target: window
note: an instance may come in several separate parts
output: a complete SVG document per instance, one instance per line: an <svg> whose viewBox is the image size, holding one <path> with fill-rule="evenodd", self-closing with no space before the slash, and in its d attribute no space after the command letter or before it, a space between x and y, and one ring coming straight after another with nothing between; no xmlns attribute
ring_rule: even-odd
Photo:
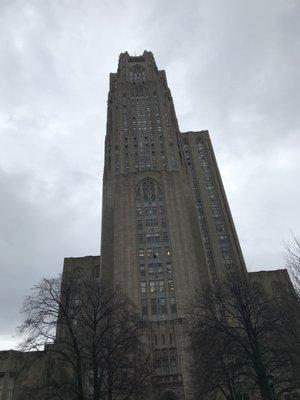
<svg viewBox="0 0 300 400"><path fill-rule="evenodd" d="M160 298L159 301L160 306L160 310L161 314L167 314L167 305L166 298Z"/></svg>
<svg viewBox="0 0 300 400"><path fill-rule="evenodd" d="M166 241L164 242L168 241L168 236L167 232L163 232L163 241Z"/></svg>
<svg viewBox="0 0 300 400"><path fill-rule="evenodd" d="M174 285L174 281L173 279L169 279L168 282L168 287L169 291L174 291L175 287Z"/></svg>
<svg viewBox="0 0 300 400"><path fill-rule="evenodd" d="M145 250L141 249L139 251L139 256L140 258L144 258L145 254L144 255L144 251Z"/></svg>
<svg viewBox="0 0 300 400"><path fill-rule="evenodd" d="M178 373L177 360L177 359L175 351L171 351L173 352L170 352L169 361L170 359L170 371L171 375L174 375Z"/></svg>
<svg viewBox="0 0 300 400"><path fill-rule="evenodd" d="M156 291L156 286L155 281L151 281L149 282L150 292L153 293Z"/></svg>
<svg viewBox="0 0 300 400"><path fill-rule="evenodd" d="M225 268L228 270L230 270L233 266L233 262L230 260L225 260L224 263Z"/></svg>
<svg viewBox="0 0 300 400"><path fill-rule="evenodd" d="M175 349L163 349L161 350L156 350L154 353L154 363L156 370L159 375L173 375L178 374L178 369L177 354ZM162 339L165 344L165 339L163 334Z"/></svg>
<svg viewBox="0 0 300 400"><path fill-rule="evenodd" d="M140 285L141 289L141 293L146 293L147 289L146 288L146 282L145 281L141 281Z"/></svg>
<svg viewBox="0 0 300 400"><path fill-rule="evenodd" d="M172 268L171 262L167 262L166 265L166 270L168 274L172 274L173 273Z"/></svg>
<svg viewBox="0 0 300 400"><path fill-rule="evenodd" d="M159 274L163 274L163 268L162 263L158 262L157 265L157 273Z"/></svg>
<svg viewBox="0 0 300 400"><path fill-rule="evenodd" d="M143 229L143 225L142 221L138 221L137 225L137 229L139 230Z"/></svg>
<svg viewBox="0 0 300 400"><path fill-rule="evenodd" d="M148 312L148 308L147 299L143 299L141 300L142 310L142 316L147 316Z"/></svg>
<svg viewBox="0 0 300 400"><path fill-rule="evenodd" d="M159 290L160 292L164 292L165 290L165 281L164 280L160 280L159 283Z"/></svg>
<svg viewBox="0 0 300 400"><path fill-rule="evenodd" d="M140 275L144 277L145 275L145 264L140 264Z"/></svg>
<svg viewBox="0 0 300 400"><path fill-rule="evenodd" d="M154 320L166 319L169 312L173 314L173 318L176 314L175 293L175 287L173 277L170 240L168 232L168 226L165 213L164 197L161 189L156 181L147 177L139 184L136 194L136 240L138 248L138 259L141 294L142 292L141 301L142 317L146 320L148 316ZM150 305L150 313L146 312L147 301ZM167 291L173 300L166 296ZM172 278L166 280L166 277ZM148 135L144 135L148 139ZM174 303L170 303L174 300Z"/></svg>
<svg viewBox="0 0 300 400"><path fill-rule="evenodd" d="M210 207L212 208L212 212L214 217L219 217L221 216L221 212L219 206L216 204L214 204Z"/></svg>
<svg viewBox="0 0 300 400"><path fill-rule="evenodd" d="M138 234L138 243L141 244L142 244L144 239L143 234Z"/></svg>
<svg viewBox="0 0 300 400"><path fill-rule="evenodd" d="M157 315L157 303L156 299L151 299L151 314L153 315Z"/></svg>
<svg viewBox="0 0 300 400"><path fill-rule="evenodd" d="M149 267L148 270L149 275L150 275L154 274L154 270L153 266L151 267Z"/></svg>
<svg viewBox="0 0 300 400"><path fill-rule="evenodd" d="M175 297L171 297L170 300L170 308L171 314L176 314L177 312L176 301Z"/></svg>
<svg viewBox="0 0 300 400"><path fill-rule="evenodd" d="M167 353L163 353L162 360L161 359L162 369L162 374L165 375L169 375L170 372L169 363L168 353L166 352Z"/></svg>

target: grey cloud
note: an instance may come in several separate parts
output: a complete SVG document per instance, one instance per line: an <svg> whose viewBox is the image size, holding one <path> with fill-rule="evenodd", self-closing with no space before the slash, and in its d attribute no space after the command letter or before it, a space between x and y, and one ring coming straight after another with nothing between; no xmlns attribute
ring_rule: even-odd
<svg viewBox="0 0 300 400"><path fill-rule="evenodd" d="M274 268L283 266L282 247L292 231L299 234L300 217L298 212L299 186L299 76L299 2L292 0L257 0L250 2L211 0L200 0L86 1L1 0L0 5L0 50L2 56L0 66L0 216L1 223L0 244L1 281L0 286L0 348L16 340L10 338L20 319L18 312L23 299L30 287L43 277L61 272L63 257L99 253L101 185L109 71L116 71L119 52L127 50L138 55L145 49L153 51L159 68L165 68L182 130L209 129L246 260L249 268L263 267Z"/></svg>

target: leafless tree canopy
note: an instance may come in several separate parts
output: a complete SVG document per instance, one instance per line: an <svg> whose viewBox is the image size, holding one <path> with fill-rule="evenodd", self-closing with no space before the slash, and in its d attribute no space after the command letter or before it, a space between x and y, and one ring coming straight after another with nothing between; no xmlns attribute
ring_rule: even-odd
<svg viewBox="0 0 300 400"><path fill-rule="evenodd" d="M221 392L228 399L238 399L250 391L257 390L263 400L273 400L283 392L293 390L297 384L296 369L299 373L299 363L293 352L289 338L290 332L286 326L286 322L282 317L283 311L280 303L267 297L258 284L249 282L248 278L236 275L228 277L228 281L215 293L208 291L204 295L198 297L195 305L194 326L192 332L192 339L195 355L193 370L195 383L198 388L199 398L208 394L213 395Z"/></svg>
<svg viewBox="0 0 300 400"><path fill-rule="evenodd" d="M139 399L145 393L149 375L151 371L149 353L143 341L143 327L140 320L125 296L118 291L110 292L103 290L97 280L71 277L65 278L63 284L61 278L43 279L39 285L35 286L31 294L26 298L23 309L25 320L19 329L20 333L26 337L22 345L23 350L42 349L46 343L46 351L59 362L60 377L50 384L51 391L58 397L60 390L68 394L68 398L80 400L117 399L124 400L132 396Z"/></svg>

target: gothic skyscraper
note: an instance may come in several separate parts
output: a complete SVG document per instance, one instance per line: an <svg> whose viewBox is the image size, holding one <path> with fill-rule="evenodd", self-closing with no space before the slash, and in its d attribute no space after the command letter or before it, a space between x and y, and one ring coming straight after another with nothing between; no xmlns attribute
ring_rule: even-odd
<svg viewBox="0 0 300 400"><path fill-rule="evenodd" d="M77 314L83 307L81 302L88 299L86 311L94 304L84 290L85 279L97 284L96 299L101 292L98 284L110 288L120 287L134 304L144 322L143 339L150 345L155 368L149 400L194 400L200 393L194 393L190 371L192 356L189 340L190 310L196 295L209 289L213 292L221 286L228 274L247 273L209 136L208 131L180 132L170 91L164 70L158 70L152 53L146 51L140 56L130 56L127 52L120 55L118 71L110 75L103 184L102 228L101 256L69 257L64 260L61 290L57 289L59 316L54 322L56 336L50 343L47 328L45 341L38 341L38 347L45 344L45 351L27 352L10 350L0 352L0 400L22 400L26 389L38 398L57 399L58 389L63 387L64 399L74 399L74 390L69 397L65 392L66 384L75 389L80 387L88 400L98 395L91 384L93 377L107 377L107 369L86 362L86 332L78 322ZM274 271L253 272L247 276L254 282L259 283L270 299L281 284L295 295L286 269ZM64 361L70 360L75 369L66 367L61 358L62 350L71 343L75 343L75 363L67 350ZM62 314L60 299L63 303L71 281L76 283L76 292L67 297L69 308ZM121 352L122 366L118 360L115 364L124 374L127 388L127 372L123 364L124 356ZM107 351L94 346L94 335L92 349L104 356ZM72 331L72 341L65 340ZM78 343L85 352L78 352ZM83 312L83 322L89 313ZM70 381L64 379L66 371ZM67 326L59 322L66 320Z"/></svg>
<svg viewBox="0 0 300 400"><path fill-rule="evenodd" d="M105 146L105 163L103 183L102 236L101 257L101 277L106 284L121 287L138 308L142 317L147 323L150 341L154 351L157 379L167 390L171 390L181 398L190 398L189 371L190 354L188 348L186 314L195 294L209 286L214 289L229 271L245 270L244 262L213 151L208 131L180 133L170 90L168 86L165 71L158 70L152 53L146 51L140 56L130 56L127 52L120 55L117 73L110 74L110 88L108 98L107 127Z"/></svg>

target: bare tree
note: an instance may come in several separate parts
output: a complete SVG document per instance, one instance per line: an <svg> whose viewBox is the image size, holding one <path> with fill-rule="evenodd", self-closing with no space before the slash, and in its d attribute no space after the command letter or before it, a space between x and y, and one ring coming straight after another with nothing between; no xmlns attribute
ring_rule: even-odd
<svg viewBox="0 0 300 400"><path fill-rule="evenodd" d="M40 284L34 287L31 295L26 298L22 311L26 317L18 331L27 337L22 344L22 350L39 350L45 347L48 353L54 354L59 363L59 377L51 381L58 394L63 389L64 393L68 393L70 399L82 400L91 399L95 400L104 399L111 400L115 399L126 400L131 396L140 397L148 383L148 377L151 371L149 357L143 339L143 326L126 297L118 291L109 292L102 289L98 280L88 278L79 279L72 277L64 278L43 279Z"/></svg>
<svg viewBox="0 0 300 400"><path fill-rule="evenodd" d="M273 400L284 391L296 389L293 370L295 360L286 349L288 340L281 315L272 299L266 296L263 290L254 282L250 282L246 276L232 275L228 279L217 292L212 293L208 291L197 299L196 306L198 310L194 319L195 323L192 332L192 341L195 352L195 359L193 371L200 393L207 394L222 392L228 400L240 398L241 393L258 389L263 400Z"/></svg>
<svg viewBox="0 0 300 400"><path fill-rule="evenodd" d="M197 326L192 335L192 340L194 351L194 363L192 369L192 374L194 377L194 384L197 392L200 398L210 395L217 395L217 393L222 393L226 399L231 400L239 399L240 394L247 391L248 387L244 384L243 377L243 365L240 361L233 342L222 336L217 332L207 328Z"/></svg>

